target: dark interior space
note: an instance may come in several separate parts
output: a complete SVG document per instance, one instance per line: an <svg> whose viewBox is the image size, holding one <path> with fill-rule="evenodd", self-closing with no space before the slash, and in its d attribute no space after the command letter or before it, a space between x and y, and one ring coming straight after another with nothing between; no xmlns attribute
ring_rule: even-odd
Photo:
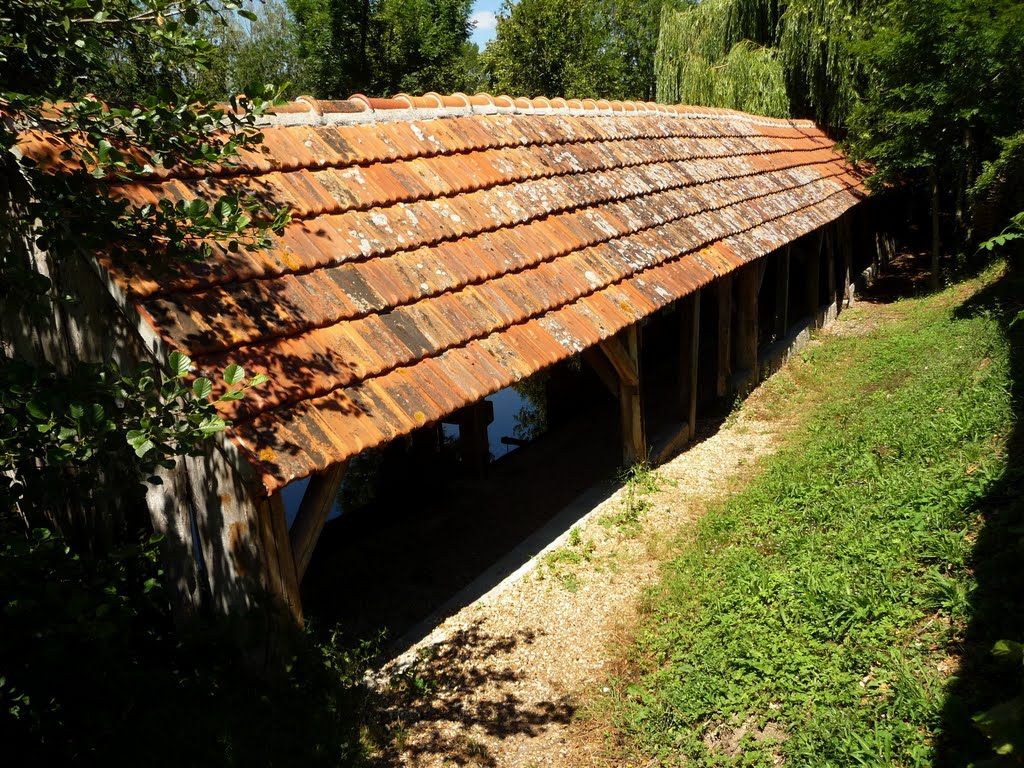
<svg viewBox="0 0 1024 768"><path fill-rule="evenodd" d="M374 493L364 493L359 508L350 508L326 524L301 588L306 616L320 626L340 625L349 636L371 638L384 631L386 643L394 641L454 596L587 489L616 476L621 457L618 405L596 375L576 357L517 385L523 404L543 400L543 414L524 406L527 430L543 421L544 428L489 463L480 477L460 461L455 430L433 427L407 440L398 440L376 457L370 481ZM354 492L351 481L340 491L350 499Z"/></svg>

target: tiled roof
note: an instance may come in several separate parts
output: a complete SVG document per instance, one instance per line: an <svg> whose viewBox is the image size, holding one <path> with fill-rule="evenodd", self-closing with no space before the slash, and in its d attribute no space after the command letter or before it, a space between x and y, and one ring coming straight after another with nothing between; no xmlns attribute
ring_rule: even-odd
<svg viewBox="0 0 1024 768"><path fill-rule="evenodd" d="M411 432L605 338L714 279L835 219L864 196L860 177L812 123L755 117L727 110L632 103L428 95L381 100L357 96L337 103L301 99L278 110L265 127L264 153L245 153L237 167L186 178L157 178L121 189L132 202L214 195L241 188L289 205L295 218L275 246L263 253L218 251L210 262L185 266L179 275L159 277L140 267L103 260L117 284L170 347L187 351L207 376L234 362L269 375L271 382L232 406L230 435L256 468L268 492L369 448Z"/></svg>

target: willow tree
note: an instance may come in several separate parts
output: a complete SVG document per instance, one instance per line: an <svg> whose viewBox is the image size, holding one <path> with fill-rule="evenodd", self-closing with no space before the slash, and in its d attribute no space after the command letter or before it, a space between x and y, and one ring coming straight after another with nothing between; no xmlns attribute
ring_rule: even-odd
<svg viewBox="0 0 1024 768"><path fill-rule="evenodd" d="M861 0L707 0L677 9L664 7L656 58L657 100L734 108L774 116L807 116L830 128L843 125L854 103L858 64L851 51Z"/></svg>

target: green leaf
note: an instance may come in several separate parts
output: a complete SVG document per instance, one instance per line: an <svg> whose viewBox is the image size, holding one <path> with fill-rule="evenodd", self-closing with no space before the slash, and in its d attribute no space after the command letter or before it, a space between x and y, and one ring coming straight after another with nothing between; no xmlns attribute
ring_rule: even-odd
<svg viewBox="0 0 1024 768"><path fill-rule="evenodd" d="M188 356L180 352L176 351L171 353L168 359L169 367L176 378L182 378L191 370L192 362Z"/></svg>
<svg viewBox="0 0 1024 768"><path fill-rule="evenodd" d="M151 450L155 448L155 444L150 440L147 439L138 445L134 447L136 455L141 458L142 457Z"/></svg>
<svg viewBox="0 0 1024 768"><path fill-rule="evenodd" d="M265 374L261 373L257 373L250 379L249 386L252 387L260 386L266 383L271 379Z"/></svg>
<svg viewBox="0 0 1024 768"><path fill-rule="evenodd" d="M198 378L193 382L192 389L194 396L198 399L205 399L209 397L212 391L212 382L205 378Z"/></svg>
<svg viewBox="0 0 1024 768"><path fill-rule="evenodd" d="M208 436L225 430L226 424L223 419L215 416L211 416L206 419L200 424L198 428L201 433Z"/></svg>
<svg viewBox="0 0 1024 768"><path fill-rule="evenodd" d="M26 411L34 418L40 420L48 420L50 416L49 412L40 402L33 400L26 403Z"/></svg>
<svg viewBox="0 0 1024 768"><path fill-rule="evenodd" d="M235 364L231 364L224 369L223 376L225 382L230 385L236 384L244 378L245 374L244 368L242 366Z"/></svg>

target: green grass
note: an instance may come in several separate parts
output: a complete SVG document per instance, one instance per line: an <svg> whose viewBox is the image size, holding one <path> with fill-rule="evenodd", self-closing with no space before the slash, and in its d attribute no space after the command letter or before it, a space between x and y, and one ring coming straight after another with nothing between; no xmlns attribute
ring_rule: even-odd
<svg viewBox="0 0 1024 768"><path fill-rule="evenodd" d="M660 488L661 479L645 462L631 466L618 477L624 489L621 500L614 509L599 517L598 521L603 527L618 530L625 538L634 538L643 531L643 518L650 508L651 503L647 497L656 492Z"/></svg>
<svg viewBox="0 0 1024 768"><path fill-rule="evenodd" d="M706 516L695 535L682 540L658 590L644 601L648 610L632 652L633 680L618 682L615 710L628 752L658 757L667 765L899 766L964 765L987 751L969 716L1006 694L1014 676L990 667L986 651L997 632L1020 631L1019 518L1017 471L1007 446L1014 429L1012 358L1006 330L1008 311L995 299L1008 280L995 268L976 282L983 295L962 307L963 288L889 307L896 320L866 336L830 339L808 351L778 386L789 392L795 379L802 394L789 407L802 409L801 424L751 485ZM1009 617L999 626L979 626L977 620L1001 601ZM984 541L986 561L977 559Z"/></svg>

